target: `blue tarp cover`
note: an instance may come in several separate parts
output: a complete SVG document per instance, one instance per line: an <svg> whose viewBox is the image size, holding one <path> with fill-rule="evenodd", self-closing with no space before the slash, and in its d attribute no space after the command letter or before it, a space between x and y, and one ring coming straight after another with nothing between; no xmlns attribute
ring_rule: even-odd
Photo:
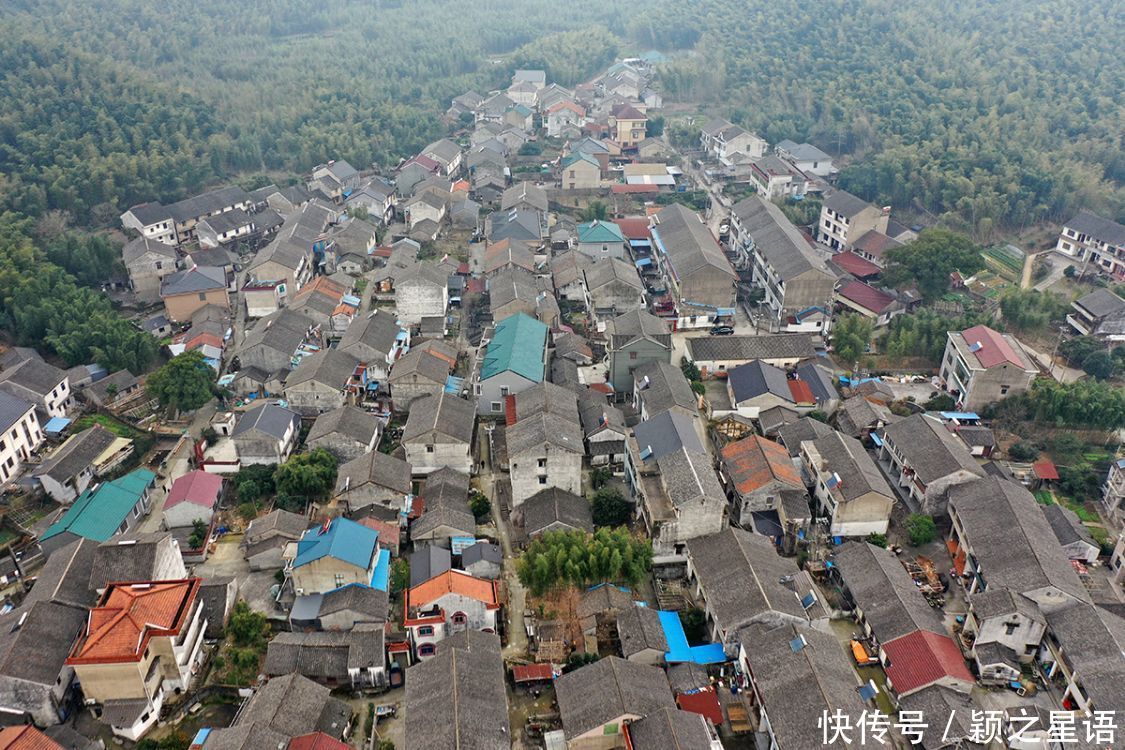
<svg viewBox="0 0 1125 750"><path fill-rule="evenodd" d="M980 418L978 414L971 412L940 412L940 414L943 418L951 420L979 420Z"/></svg>
<svg viewBox="0 0 1125 750"><path fill-rule="evenodd" d="M371 587L377 590L384 591L388 590L389 581L390 559L390 551L384 548L379 550L378 557L371 581Z"/></svg>
<svg viewBox="0 0 1125 750"><path fill-rule="evenodd" d="M673 611L657 611L669 649L664 658L669 663L680 663L687 662L699 664L712 664L723 663L727 661L723 648L721 644L709 644L693 647L689 646L679 615Z"/></svg>
<svg viewBox="0 0 1125 750"><path fill-rule="evenodd" d="M71 420L67 418L57 417L51 417L44 426L44 430L49 433L57 433L63 431L71 422Z"/></svg>
<svg viewBox="0 0 1125 750"><path fill-rule="evenodd" d="M653 264L651 258L644 257L639 259L635 261L635 266L639 268Z"/></svg>

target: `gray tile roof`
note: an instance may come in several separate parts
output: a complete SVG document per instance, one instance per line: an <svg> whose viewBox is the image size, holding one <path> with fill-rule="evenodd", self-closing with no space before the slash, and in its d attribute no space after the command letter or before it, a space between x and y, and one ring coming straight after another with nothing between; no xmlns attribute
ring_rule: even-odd
<svg viewBox="0 0 1125 750"><path fill-rule="evenodd" d="M843 215L847 218L851 218L872 205L871 204L856 196L843 190L834 190L825 200L823 205Z"/></svg>
<svg viewBox="0 0 1125 750"><path fill-rule="evenodd" d="M349 669L364 669L385 667L384 635L382 626L361 624L346 632L281 632L269 644L264 665L265 674L273 676L297 673L315 680L333 680L345 684L350 682Z"/></svg>
<svg viewBox="0 0 1125 750"><path fill-rule="evenodd" d="M545 190L528 182L520 182L504 191L501 200L501 210L506 211L514 206L527 205L545 213L548 209L548 198Z"/></svg>
<svg viewBox="0 0 1125 750"><path fill-rule="evenodd" d="M1125 245L1125 226L1111 220L1102 217L1083 208L1070 220L1063 225L1113 246Z"/></svg>
<svg viewBox="0 0 1125 750"><path fill-rule="evenodd" d="M1099 546L1094 540L1092 536L1075 512L1063 506L1055 504L1041 507L1042 512L1060 544L1064 546L1079 542L1084 542L1095 547Z"/></svg>
<svg viewBox="0 0 1125 750"><path fill-rule="evenodd" d="M250 196L245 190L237 186L229 186L207 192L175 203L167 207L172 217L181 222L202 217L207 214L227 208L239 203L250 203Z"/></svg>
<svg viewBox="0 0 1125 750"><path fill-rule="evenodd" d="M149 253L161 256L171 261L176 261L177 254L174 246L146 237L140 237L126 243L122 249L123 263L127 267Z"/></svg>
<svg viewBox="0 0 1125 750"><path fill-rule="evenodd" d="M742 335L736 336L699 336L686 339L689 358L693 361L720 361L766 359L802 359L816 357L816 351L808 334L791 334Z"/></svg>
<svg viewBox="0 0 1125 750"><path fill-rule="evenodd" d="M728 382L737 404L767 394L772 394L788 402L793 402L793 397L788 385L788 380L784 371L761 360L755 360L728 370Z"/></svg>
<svg viewBox="0 0 1125 750"><path fill-rule="evenodd" d="M664 208L657 214L653 232L667 253L667 260L671 263L680 279L685 280L701 269L710 268L730 276L734 280L736 275L731 265L708 228L692 210L678 203L674 203Z"/></svg>
<svg viewBox="0 0 1125 750"><path fill-rule="evenodd" d="M225 269L207 266L196 266L190 269L179 271L166 277L162 280L160 293L163 297L225 289L227 284Z"/></svg>
<svg viewBox="0 0 1125 750"><path fill-rule="evenodd" d="M410 574L410 587L412 588L426 581L451 569L451 551L440 546L427 544L422 546L410 554L408 558Z"/></svg>
<svg viewBox="0 0 1125 750"><path fill-rule="evenodd" d="M34 404L5 391L0 391L0 432L5 432L14 426L30 411L34 409Z"/></svg>
<svg viewBox="0 0 1125 750"><path fill-rule="evenodd" d="M120 370L101 379L84 389L84 394L89 397L93 397L96 403L101 404L111 400L108 391L112 385L116 390L116 394L120 395L139 384L138 378L126 370ZM212 304L206 307L214 307Z"/></svg>
<svg viewBox="0 0 1125 750"><path fill-rule="evenodd" d="M389 613L388 592L353 583L322 594L319 612L320 617L340 612L348 611L361 616L363 622L381 623L387 621Z"/></svg>
<svg viewBox="0 0 1125 750"><path fill-rule="evenodd" d="M682 449L666 455L657 460L661 480L669 499L675 507L679 508L691 503L698 505L724 497L724 491L712 466L712 461L709 453Z"/></svg>
<svg viewBox="0 0 1125 750"><path fill-rule="evenodd" d="M0 690L8 679L13 679L53 687L63 670L65 660L86 623L87 610L51 601L38 601L28 609L23 624L11 633L18 620L5 628L5 634L0 640L3 655L0 659Z"/></svg>
<svg viewBox="0 0 1125 750"><path fill-rule="evenodd" d="M288 377L285 382L286 390L310 381L335 389L342 390L354 374L360 362L355 356L337 349L323 349L313 354L303 358L298 366Z"/></svg>
<svg viewBox="0 0 1125 750"><path fill-rule="evenodd" d="M784 444L791 457L799 456L802 441L813 440L832 434L834 430L827 424L808 417L804 417L793 422L784 424L777 428L779 441Z"/></svg>
<svg viewBox="0 0 1125 750"><path fill-rule="evenodd" d="M289 736L277 732L267 726L259 725L255 723L244 723L234 727L213 729L207 736L203 747L207 750L275 750L288 744Z"/></svg>
<svg viewBox="0 0 1125 750"><path fill-rule="evenodd" d="M157 574L163 572L160 568L162 554L167 555L173 546L172 535L168 532L130 534L100 544L94 552L89 569L89 587L95 590L105 588L111 581L146 581L157 580ZM174 554L180 554L178 548Z"/></svg>
<svg viewBox="0 0 1125 750"><path fill-rule="evenodd" d="M585 454L583 433L577 419L570 420L548 412L541 412L521 419L506 429L507 436L508 456L514 459L524 451L537 450L548 444L581 455Z"/></svg>
<svg viewBox="0 0 1125 750"><path fill-rule="evenodd" d="M823 747L822 731L812 717L841 712L851 717L853 724L858 721L865 707L858 695L859 681L843 648L834 635L788 622L783 624L758 623L741 630L740 637L766 714L780 747L807 750ZM790 643L801 637L807 645L795 652Z"/></svg>
<svg viewBox="0 0 1125 750"><path fill-rule="evenodd" d="M1101 318L1116 314L1125 310L1125 300L1107 288L1101 288L1079 298L1075 303L1087 311L1096 318Z"/></svg>
<svg viewBox="0 0 1125 750"><path fill-rule="evenodd" d="M479 541L463 550L461 563L463 568L477 562L490 562L500 565L503 559L503 553L499 545L483 541Z"/></svg>
<svg viewBox="0 0 1125 750"><path fill-rule="evenodd" d="M280 441L291 426L295 427L299 422L300 418L298 414L286 408L273 404L263 404L252 408L243 414L232 432L232 437L237 437L253 431L262 433Z"/></svg>
<svg viewBox="0 0 1125 750"><path fill-rule="evenodd" d="M392 367L389 379L392 389L396 381L401 381L405 377L416 374L436 385L444 385L447 381L450 370L448 362L425 350L415 347L398 359Z"/></svg>
<svg viewBox="0 0 1125 750"><path fill-rule="evenodd" d="M239 349L241 351L260 345L276 350L286 357L292 357L300 344L304 342L308 331L315 326L315 322L303 314L287 308L271 314L257 321L250 330Z"/></svg>
<svg viewBox="0 0 1125 750"><path fill-rule="evenodd" d="M793 559L779 557L770 538L739 529L731 528L715 534L688 540L687 549L690 562L703 589L708 608L728 638L733 637L738 628L759 616L772 612L804 619L805 613L796 594L781 582L785 577L797 575L798 569Z"/></svg>
<svg viewBox="0 0 1125 750"><path fill-rule="evenodd" d="M34 398L46 396L67 378L66 372L37 358L33 358L10 364L5 363L0 371L0 386L6 386L5 390L20 398L27 394Z"/></svg>
<svg viewBox="0 0 1125 750"><path fill-rule="evenodd" d="M624 314L612 319L606 323L605 335L610 344L611 349L618 350L638 339L642 338L651 340L671 350L671 336L667 323L662 319L644 310L635 310Z"/></svg>
<svg viewBox="0 0 1125 750"><path fill-rule="evenodd" d="M635 391L643 403L650 418L671 409L678 407L693 413L698 411L698 399L680 368L663 361L651 361L636 367L633 372Z"/></svg>
<svg viewBox="0 0 1125 750"><path fill-rule="evenodd" d="M886 426L882 432L893 441L894 445L922 483L928 484L962 470L984 477L984 473L963 444L939 421L922 414L918 414Z"/></svg>
<svg viewBox="0 0 1125 750"><path fill-rule="evenodd" d="M475 409L472 403L443 391L435 395L427 395L412 402L402 437L403 443L412 442L420 438L424 443L434 431L463 443L471 443L475 426Z"/></svg>
<svg viewBox="0 0 1125 750"><path fill-rule="evenodd" d="M619 613L617 619L617 628L620 641L622 655L627 659L646 650L653 649L663 653L669 649L657 610L649 607L636 605L628 608Z"/></svg>
<svg viewBox="0 0 1125 750"><path fill-rule="evenodd" d="M476 529L476 520L466 502L464 504L454 501L448 501L433 507L429 507L429 498L427 498L427 507L423 514L411 524L411 534L416 539L428 538L443 527L448 527L449 531L443 533L459 536L474 536Z"/></svg>
<svg viewBox="0 0 1125 750"><path fill-rule="evenodd" d="M923 747L951 747L979 748L984 746L968 741L971 734L971 718L974 711L981 711L982 707L964 693L936 684L899 698L900 708L909 711L919 711L921 716L936 716L945 717L939 722L927 721L923 733ZM959 739L964 740L964 744L946 745L947 741L956 743ZM947 729L946 722L952 722Z"/></svg>
<svg viewBox="0 0 1125 750"><path fill-rule="evenodd" d="M839 394L835 387L834 377L830 371L823 366L814 362L805 362L797 367L795 373L798 379L806 383L812 392L818 406L823 406L830 401L839 399Z"/></svg>
<svg viewBox="0 0 1125 750"><path fill-rule="evenodd" d="M940 618L928 604L899 560L891 551L858 541L849 541L836 550L836 566L856 606L863 610L863 614L876 637L884 643L920 630L943 635L947 634Z"/></svg>
<svg viewBox="0 0 1125 750"><path fill-rule="evenodd" d="M881 404L869 401L864 396L855 396L842 400L835 415L836 424L841 431L853 437L860 437L866 434L880 423L888 424L900 420L889 409Z"/></svg>
<svg viewBox="0 0 1125 750"><path fill-rule="evenodd" d="M355 489L369 482L404 495L410 494L412 489L410 464L399 458L377 451L373 451L343 464L339 467L336 486L337 493Z"/></svg>
<svg viewBox="0 0 1125 750"><path fill-rule="evenodd" d="M37 574L34 585L18 607L0 619L0 633L8 631L18 620L19 616L38 601L50 601L85 610L95 604L96 592L90 586L90 570L97 543L88 539L80 538L52 553Z"/></svg>
<svg viewBox="0 0 1125 750"><path fill-rule="evenodd" d="M555 682L556 694L565 736L569 740L625 715L644 717L663 708L676 708L666 677L662 670L657 667L630 662L615 656L610 656L559 677Z"/></svg>
<svg viewBox="0 0 1125 750"><path fill-rule="evenodd" d="M630 724L627 729L633 750L708 750L712 748L710 732L707 727L707 721L702 715L687 711L662 708L640 720Z"/></svg>
<svg viewBox="0 0 1125 750"><path fill-rule="evenodd" d="M633 266L617 258L609 257L588 265L584 270L584 276L588 290L592 293L611 283L619 283L632 287L639 294L644 290L644 286Z"/></svg>
<svg viewBox="0 0 1125 750"><path fill-rule="evenodd" d="M994 586L990 585L987 590L972 595L970 599L970 609L981 620L999 617L1004 617L1014 613L1019 613L1036 622L1045 623L1045 619L1038 605L1021 594L1015 593L998 585Z"/></svg>
<svg viewBox="0 0 1125 750"><path fill-rule="evenodd" d="M681 412L668 411L639 423L634 427L634 435L639 449L643 452L651 448L651 455L644 460L658 460L674 452L685 449L695 452L701 452L705 449L691 418Z"/></svg>
<svg viewBox="0 0 1125 750"><path fill-rule="evenodd" d="M264 281L279 280L259 277L259 269L272 261L289 270L295 270L302 260L309 261L313 253L313 245L318 241L328 225L336 219L336 209L315 198L303 206L298 213L289 217L282 226L277 235L268 245L257 253L248 267L249 277Z"/></svg>
<svg viewBox="0 0 1125 750"><path fill-rule="evenodd" d="M960 520L965 540L977 558L989 586L1001 586L1017 593L1028 593L1045 586L1052 586L1077 599L1088 601L1089 597L1035 499L1027 489L1013 482L992 478L988 478L950 487L949 492L950 508Z"/></svg>
<svg viewBox="0 0 1125 750"><path fill-rule="evenodd" d="M507 750L511 744L504 670L498 635L465 630L440 642L434 657L410 667L406 675L405 732L407 750Z"/></svg>
<svg viewBox="0 0 1125 750"><path fill-rule="evenodd" d="M540 414L545 414L577 424L580 420L578 410L577 395L572 391L549 382L541 382L514 396L516 421Z"/></svg>
<svg viewBox="0 0 1125 750"><path fill-rule="evenodd" d="M242 209L236 208L205 218L198 223L201 225L206 224L211 230L220 235L225 232L242 228L253 223L253 218Z"/></svg>
<svg viewBox="0 0 1125 750"><path fill-rule="evenodd" d="M556 487L550 487L536 493L522 503L520 509L523 519L523 527L526 535L533 536L555 523L563 524L578 530L593 532L592 514L590 504L586 499Z"/></svg>
<svg viewBox="0 0 1125 750"><path fill-rule="evenodd" d="M394 347L397 337L402 330L393 316L385 311L376 311L353 321L343 335L338 346L339 350L349 353L363 361L385 360Z"/></svg>
<svg viewBox="0 0 1125 750"><path fill-rule="evenodd" d="M1048 627L1060 644L1070 666L1079 676L1080 681L1095 710L1121 712L1125 709L1125 620L1103 608L1082 603L1047 614Z"/></svg>
<svg viewBox="0 0 1125 750"><path fill-rule="evenodd" d="M760 252L782 281L787 281L811 270L830 275L823 258L816 253L802 234L797 230L776 205L757 196L750 196L737 204L731 209L740 222L740 230L751 237L756 250Z"/></svg>
<svg viewBox="0 0 1125 750"><path fill-rule="evenodd" d="M377 416L355 406L347 405L322 414L317 417L308 434L306 443L334 434L339 434L360 444L367 445L380 430L380 422Z"/></svg>
<svg viewBox="0 0 1125 750"><path fill-rule="evenodd" d="M608 402L604 394L590 390L585 390L579 394L578 406L581 425L584 433L588 437L606 431L618 433L624 436L627 431L625 417L621 410Z"/></svg>
<svg viewBox="0 0 1125 750"><path fill-rule="evenodd" d="M333 737L340 737L351 717L352 711L348 704L331 697L330 690L298 674L291 674L273 678L257 690L244 706L238 717L237 726L256 724L290 737L305 734L311 731L322 731Z"/></svg>
<svg viewBox="0 0 1125 750"><path fill-rule="evenodd" d="M840 479L837 490L847 502L871 492L876 492L894 500L896 496L871 456L856 438L836 432L811 441L825 463L824 471L836 473Z"/></svg>
<svg viewBox="0 0 1125 750"><path fill-rule="evenodd" d="M244 543L253 545L272 537L280 537L292 540L298 539L308 527L308 521L304 516L280 509L276 509L265 515L252 521L244 536Z"/></svg>

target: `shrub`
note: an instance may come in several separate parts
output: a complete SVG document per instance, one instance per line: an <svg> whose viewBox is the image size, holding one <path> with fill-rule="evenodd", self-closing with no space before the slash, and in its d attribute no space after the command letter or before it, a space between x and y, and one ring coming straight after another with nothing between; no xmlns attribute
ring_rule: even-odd
<svg viewBox="0 0 1125 750"><path fill-rule="evenodd" d="M628 523L632 508L618 489L607 487L603 487L595 492L592 502L592 515L595 526L604 527L611 527L622 526Z"/></svg>
<svg viewBox="0 0 1125 750"><path fill-rule="evenodd" d="M936 525L932 517L928 515L917 513L912 513L907 517L905 525L909 536L911 546L918 546L926 544L932 541L936 535Z"/></svg>
<svg viewBox="0 0 1125 750"><path fill-rule="evenodd" d="M1014 444L1009 448L1008 453L1009 457L1013 460L1023 462L1030 462L1035 460L1038 456L1040 451L1039 447L1031 443L1021 441Z"/></svg>
<svg viewBox="0 0 1125 750"><path fill-rule="evenodd" d="M871 533L865 538L868 543L878 547L885 548L887 547L888 541L886 535L878 533Z"/></svg>

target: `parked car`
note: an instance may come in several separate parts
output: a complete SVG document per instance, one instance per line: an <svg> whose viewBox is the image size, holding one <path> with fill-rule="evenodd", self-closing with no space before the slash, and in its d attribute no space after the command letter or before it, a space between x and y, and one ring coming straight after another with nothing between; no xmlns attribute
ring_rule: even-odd
<svg viewBox="0 0 1125 750"><path fill-rule="evenodd" d="M710 328L710 335L722 336L727 335L732 335L735 331L733 327L728 325L718 325Z"/></svg>

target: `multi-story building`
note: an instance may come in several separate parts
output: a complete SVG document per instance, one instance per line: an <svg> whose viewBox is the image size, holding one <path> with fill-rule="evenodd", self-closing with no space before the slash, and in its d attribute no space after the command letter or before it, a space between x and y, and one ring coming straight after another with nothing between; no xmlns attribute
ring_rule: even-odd
<svg viewBox="0 0 1125 750"><path fill-rule="evenodd" d="M67 662L78 678L87 702L101 705L102 721L110 725L115 734L136 741L156 722L167 694L187 690L201 661L203 637L207 622L199 593L201 579L190 578L170 581L115 583L109 585L95 608L91 609L86 627L73 648Z"/></svg>
<svg viewBox="0 0 1125 750"><path fill-rule="evenodd" d="M403 624L409 636L417 658L423 660L434 656L439 642L452 635L468 630L496 633L501 602L498 581L476 578L460 570L448 570L406 591Z"/></svg>
<svg viewBox="0 0 1125 750"><path fill-rule="evenodd" d="M647 116L628 103L613 107L610 117L610 125L614 140L623 148L630 148L644 140L646 136Z"/></svg>
<svg viewBox="0 0 1125 750"><path fill-rule="evenodd" d="M788 162L803 173L829 179L835 176L838 171L833 165L833 158L822 150L808 143L798 144L790 140L783 140L776 145L775 149L779 157Z"/></svg>
<svg viewBox="0 0 1125 750"><path fill-rule="evenodd" d="M985 473L962 442L941 422L927 415L919 414L885 426L873 439L878 446L878 459L886 465L890 474L905 491L920 504L923 513L938 516L946 516L949 488L984 477Z"/></svg>
<svg viewBox="0 0 1125 750"><path fill-rule="evenodd" d="M1111 463L1103 489L1103 503L1107 516L1120 528L1125 528L1125 457L1119 457Z"/></svg>
<svg viewBox="0 0 1125 750"><path fill-rule="evenodd" d="M297 543L296 555L289 568L294 590L298 596L324 593L349 584L371 585L381 556L377 531L347 518L337 518L307 529Z"/></svg>
<svg viewBox="0 0 1125 750"><path fill-rule="evenodd" d="M4 484L19 475L23 464L30 460L31 456L45 440L37 418L34 404L0 390L0 484Z"/></svg>
<svg viewBox="0 0 1125 750"><path fill-rule="evenodd" d="M776 156L769 155L763 157L750 165L749 174L750 182L765 200L776 201L785 198L803 198L808 191L811 183L807 176L787 162Z"/></svg>
<svg viewBox="0 0 1125 750"><path fill-rule="evenodd" d="M764 155L769 145L765 140L724 119L714 119L704 125L701 131L700 142L703 149L713 158L728 164L732 156L739 153L756 160Z"/></svg>
<svg viewBox="0 0 1125 750"><path fill-rule="evenodd" d="M709 327L717 322L729 320L734 316L737 275L713 235L697 214L677 202L664 208L653 217L652 234L660 267L668 284L668 292L674 300L677 328Z"/></svg>
<svg viewBox="0 0 1125 750"><path fill-rule="evenodd" d="M830 435L801 443L801 458L808 477L813 480L815 497L820 508L830 519L830 531L833 536L866 536L873 533L885 534L889 524L889 518L895 503L894 493L871 457L857 439L833 431Z"/></svg>
<svg viewBox="0 0 1125 750"><path fill-rule="evenodd" d="M1125 342L1125 300L1107 288L1101 288L1079 298L1071 303L1073 312L1067 315L1066 319L1069 325L1080 335L1093 335L1108 342L1118 343Z"/></svg>
<svg viewBox="0 0 1125 750"><path fill-rule="evenodd" d="M961 331L950 331L947 335L947 344L939 374L945 389L954 396L960 409L975 410L1010 396L1026 392L1039 372L1019 342L1011 335L999 333L983 324Z"/></svg>
<svg viewBox="0 0 1125 750"><path fill-rule="evenodd" d="M636 368L649 362L671 362L672 348L671 334L665 321L643 310L638 309L607 321L604 334L606 339L609 362L608 379L618 396L630 396L634 382L633 373Z"/></svg>
<svg viewBox="0 0 1125 750"><path fill-rule="evenodd" d="M827 333L831 318L830 313L836 278L828 269L825 263L776 205L757 196L751 196L732 207L731 235L730 244L734 247L741 267L751 270L753 283L764 291L764 301L772 313L771 326L784 331Z"/></svg>
<svg viewBox="0 0 1125 750"><path fill-rule="evenodd" d="M867 232L872 230L886 234L889 220L889 209L881 209L843 190L836 190L823 201L816 240L838 251L846 250Z"/></svg>
<svg viewBox="0 0 1125 750"><path fill-rule="evenodd" d="M197 224L206 218L237 209L248 212L253 206L253 199L244 189L235 186L218 189L166 206L153 202L133 206L120 217L124 228L134 230L144 237L169 244L180 244L195 239Z"/></svg>
<svg viewBox="0 0 1125 750"><path fill-rule="evenodd" d="M65 417L73 402L69 376L66 372L44 361L35 350L18 347L9 350L0 356L0 390L33 403L49 417Z"/></svg>
<svg viewBox="0 0 1125 750"><path fill-rule="evenodd" d="M522 313L508 317L496 324L492 337L485 346L474 388L478 401L478 413L485 415L502 416L505 397L519 393L544 380L547 360L548 326Z"/></svg>
<svg viewBox="0 0 1125 750"><path fill-rule="evenodd" d="M1082 261L1081 270L1088 270L1091 264L1101 272L1112 276L1119 281L1125 278L1125 226L1084 209L1074 217L1065 223L1056 246L1058 251Z"/></svg>

